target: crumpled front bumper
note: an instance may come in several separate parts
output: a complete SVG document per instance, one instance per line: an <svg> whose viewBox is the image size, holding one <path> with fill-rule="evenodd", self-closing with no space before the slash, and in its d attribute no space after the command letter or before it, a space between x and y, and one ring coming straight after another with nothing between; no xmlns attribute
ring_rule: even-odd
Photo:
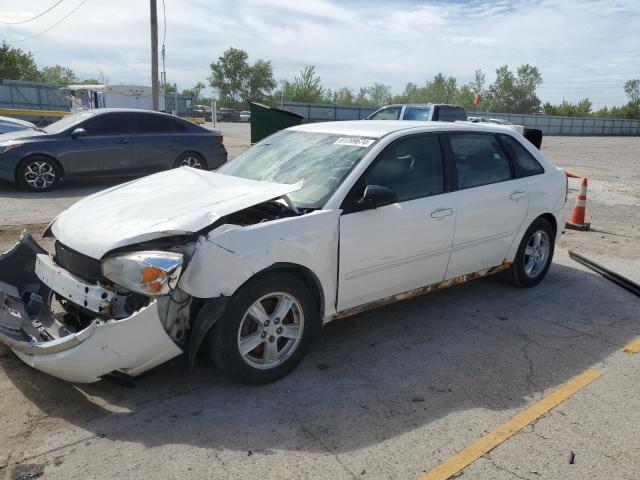
<svg viewBox="0 0 640 480"><path fill-rule="evenodd" d="M134 377L178 355L183 352L169 337L162 326L156 301L127 318L119 320L104 320L96 319L84 329L76 332L68 330L51 311L52 288L41 281L34 271L37 255L46 253L27 233L23 233L19 242L10 250L0 256L0 341L8 346L27 364L41 371L71 382L86 383L98 381L100 377L114 371L119 371Z"/></svg>

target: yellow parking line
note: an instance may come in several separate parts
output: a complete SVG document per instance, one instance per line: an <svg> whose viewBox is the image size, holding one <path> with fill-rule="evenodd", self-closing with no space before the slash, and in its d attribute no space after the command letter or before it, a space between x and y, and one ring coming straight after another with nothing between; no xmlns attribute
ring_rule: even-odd
<svg viewBox="0 0 640 480"><path fill-rule="evenodd" d="M445 461L430 471L422 475L418 480L446 480L459 472L479 458L490 451L510 437L582 389L602 374L594 369L589 369L542 399L518 414L504 424L486 435L460 452Z"/></svg>
<svg viewBox="0 0 640 480"><path fill-rule="evenodd" d="M625 346L621 349L624 353L631 355L638 353L640 350L640 337L639 337L634 340Z"/></svg>

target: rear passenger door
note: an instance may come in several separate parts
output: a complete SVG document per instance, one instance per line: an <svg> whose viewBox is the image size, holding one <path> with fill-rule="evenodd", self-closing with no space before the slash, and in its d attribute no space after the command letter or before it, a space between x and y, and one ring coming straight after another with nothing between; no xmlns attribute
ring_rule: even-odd
<svg viewBox="0 0 640 480"><path fill-rule="evenodd" d="M135 132L133 136L133 168L139 173L158 171L172 168L181 150L181 144L183 140L183 136L174 125L174 120L167 115L148 113L135 113L136 121Z"/></svg>
<svg viewBox="0 0 640 480"><path fill-rule="evenodd" d="M457 215L452 252L446 275L448 279L499 265L503 262L516 235L526 216L528 208L528 188L525 178L518 178L511 160L494 134L460 132L443 135L450 158L457 189L455 195Z"/></svg>

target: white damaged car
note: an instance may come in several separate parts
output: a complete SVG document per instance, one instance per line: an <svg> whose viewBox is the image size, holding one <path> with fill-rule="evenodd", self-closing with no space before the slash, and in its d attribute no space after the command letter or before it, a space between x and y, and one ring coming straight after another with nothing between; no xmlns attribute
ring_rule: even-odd
<svg viewBox="0 0 640 480"><path fill-rule="evenodd" d="M487 125L400 121L315 123L283 130L258 143L215 172L183 168L159 173L86 197L58 216L43 234L55 238L55 250L49 255L26 232L14 248L0 256L0 339L31 367L72 382L93 382L110 373L134 377L183 353L191 366L198 352L206 349L216 365L228 376L250 383L265 383L287 375L301 360L322 325L337 318L500 271L519 287L532 287L543 279L552 261L555 241L564 219L567 190L565 174L517 133Z"/></svg>

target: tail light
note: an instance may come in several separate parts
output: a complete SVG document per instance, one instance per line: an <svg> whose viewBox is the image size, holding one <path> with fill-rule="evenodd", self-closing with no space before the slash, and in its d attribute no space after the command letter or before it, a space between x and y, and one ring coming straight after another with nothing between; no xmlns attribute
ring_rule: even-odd
<svg viewBox="0 0 640 480"><path fill-rule="evenodd" d="M215 135L214 138L217 142L223 143L223 135Z"/></svg>

